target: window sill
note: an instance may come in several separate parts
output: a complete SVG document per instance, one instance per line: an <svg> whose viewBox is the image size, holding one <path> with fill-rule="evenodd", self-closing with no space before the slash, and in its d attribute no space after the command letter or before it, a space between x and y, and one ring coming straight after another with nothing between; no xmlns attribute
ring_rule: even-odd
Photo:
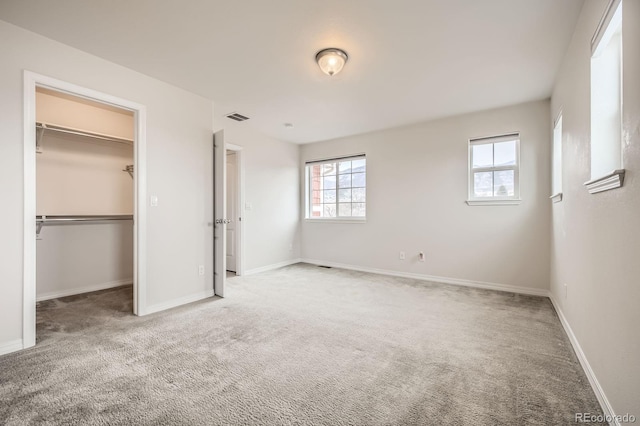
<svg viewBox="0 0 640 426"><path fill-rule="evenodd" d="M507 205L519 205L522 200L520 199L512 199L500 200L488 199L486 200L467 200L466 203L470 206L486 206Z"/></svg>
<svg viewBox="0 0 640 426"><path fill-rule="evenodd" d="M584 184L587 188L590 194L593 194L622 187L625 173L625 169L618 169L602 177L585 182Z"/></svg>
<svg viewBox="0 0 640 426"><path fill-rule="evenodd" d="M323 218L315 219L309 218L305 218L305 222L312 223L330 223L353 224L355 223L360 224L366 223L366 218L356 219L355 218L345 219L336 218L336 219Z"/></svg>
<svg viewBox="0 0 640 426"><path fill-rule="evenodd" d="M557 203L562 201L563 199L563 194L564 193L560 192L549 197L552 201L553 203Z"/></svg>

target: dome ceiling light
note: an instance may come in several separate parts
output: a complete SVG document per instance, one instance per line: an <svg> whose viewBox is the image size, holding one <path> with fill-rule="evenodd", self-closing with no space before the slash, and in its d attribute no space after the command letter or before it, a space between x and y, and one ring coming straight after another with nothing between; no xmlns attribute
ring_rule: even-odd
<svg viewBox="0 0 640 426"><path fill-rule="evenodd" d="M332 76L340 72L349 58L346 52L337 48L328 48L320 51L316 54L316 61L321 70L327 75Z"/></svg>

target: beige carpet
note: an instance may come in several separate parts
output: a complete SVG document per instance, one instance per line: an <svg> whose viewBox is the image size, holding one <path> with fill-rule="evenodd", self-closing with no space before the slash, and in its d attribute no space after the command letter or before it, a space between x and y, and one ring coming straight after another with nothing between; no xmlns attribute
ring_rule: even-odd
<svg viewBox="0 0 640 426"><path fill-rule="evenodd" d="M112 425L151 424L382 425L573 425L576 412L602 413L548 299L302 265L297 265L270 272L228 280L228 298L215 298L146 317L134 317L131 313L131 288L122 288L40 303L38 314L38 344L32 349L0 357L0 424L107 424Z"/></svg>

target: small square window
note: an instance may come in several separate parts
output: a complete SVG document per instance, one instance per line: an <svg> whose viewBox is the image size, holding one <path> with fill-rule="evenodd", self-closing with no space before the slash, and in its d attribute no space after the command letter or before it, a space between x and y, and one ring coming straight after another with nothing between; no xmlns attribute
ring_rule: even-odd
<svg viewBox="0 0 640 426"><path fill-rule="evenodd" d="M519 133L501 136L469 140L469 204L480 201L496 202L501 201L514 201L519 200Z"/></svg>

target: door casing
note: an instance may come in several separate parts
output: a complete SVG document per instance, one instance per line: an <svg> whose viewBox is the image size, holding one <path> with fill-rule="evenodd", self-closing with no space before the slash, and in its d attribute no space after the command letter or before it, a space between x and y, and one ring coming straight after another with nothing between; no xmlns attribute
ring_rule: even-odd
<svg viewBox="0 0 640 426"><path fill-rule="evenodd" d="M146 106L67 82L24 70L24 109L23 114L24 134L24 185L23 189L24 203L24 217L23 228L24 232L23 275L23 348L34 347L36 340L36 226L35 222L36 208L36 87L41 87L131 111L134 115L134 239L134 297L133 306L134 314L141 316L146 314L146 300L147 284L146 273L147 255L146 234L147 230L146 207L147 166L146 161Z"/></svg>

